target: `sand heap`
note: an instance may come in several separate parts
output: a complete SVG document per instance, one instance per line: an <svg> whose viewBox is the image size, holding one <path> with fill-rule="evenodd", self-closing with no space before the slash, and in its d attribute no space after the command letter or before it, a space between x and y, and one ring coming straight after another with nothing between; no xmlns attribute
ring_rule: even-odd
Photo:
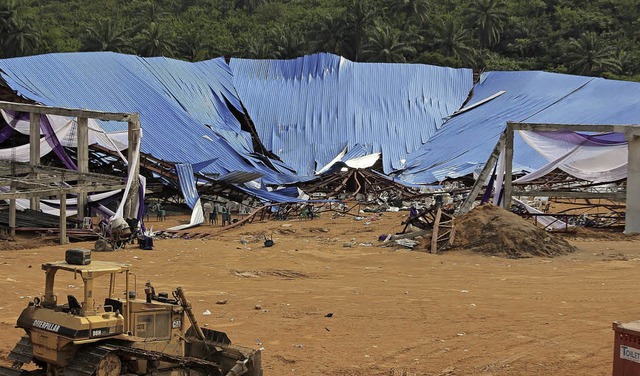
<svg viewBox="0 0 640 376"><path fill-rule="evenodd" d="M485 254L518 258L535 256L552 257L573 252L578 250L565 240L540 228L511 212L493 205L483 205L455 219L455 236L454 247L467 249Z"/></svg>

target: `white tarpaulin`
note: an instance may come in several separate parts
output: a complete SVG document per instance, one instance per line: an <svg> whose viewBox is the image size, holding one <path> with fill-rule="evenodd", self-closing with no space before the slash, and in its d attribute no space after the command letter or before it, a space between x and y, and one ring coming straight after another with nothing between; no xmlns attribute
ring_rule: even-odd
<svg viewBox="0 0 640 376"><path fill-rule="evenodd" d="M519 131L522 138L534 149L550 162L547 165L513 182L521 183L532 181L545 175L557 168L577 178L598 183L617 181L627 177L628 146L621 135L614 134L586 135L573 132L541 132Z"/></svg>
<svg viewBox="0 0 640 376"><path fill-rule="evenodd" d="M94 119L88 119L88 126L89 130L88 135L90 145L96 144L110 150L118 152L123 160L126 160L120 152L128 147L128 131L123 131L106 133ZM77 147L77 122L75 118L70 118L62 116L46 115L57 137L62 145L68 147ZM29 161L29 144L7 149L0 149L0 159L6 159L27 162ZM30 121L18 119L11 114L1 109L0 112L7 123L12 125L15 130L25 135L29 135L30 127ZM43 136L40 142L41 157L51 152L51 148Z"/></svg>
<svg viewBox="0 0 640 376"><path fill-rule="evenodd" d="M574 227L573 225L569 225L553 216L537 216L536 218L537 222L544 226L545 230L550 231L567 230L565 229ZM522 205L526 209L528 213L533 214L544 214L543 212L526 204L522 201L514 197L512 199L516 202Z"/></svg>

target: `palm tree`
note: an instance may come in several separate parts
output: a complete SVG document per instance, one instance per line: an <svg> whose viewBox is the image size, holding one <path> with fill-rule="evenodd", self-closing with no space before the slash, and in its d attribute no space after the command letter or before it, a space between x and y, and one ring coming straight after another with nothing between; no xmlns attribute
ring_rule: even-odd
<svg viewBox="0 0 640 376"><path fill-rule="evenodd" d="M11 26L6 30L6 34L4 34L3 48L5 55L12 57L24 56L36 52L39 45L40 38L36 30L31 27L31 22L20 19L14 19Z"/></svg>
<svg viewBox="0 0 640 376"><path fill-rule="evenodd" d="M271 31L271 39L275 52L275 57L282 59L288 59L301 56L305 54L306 44L304 39L298 30L279 27Z"/></svg>
<svg viewBox="0 0 640 376"><path fill-rule="evenodd" d="M156 23L161 21L169 15L169 13L163 10L161 6L157 2L156 0L149 0L146 5L144 11L146 18L146 22L154 22Z"/></svg>
<svg viewBox="0 0 640 376"><path fill-rule="evenodd" d="M616 56L615 46L605 40L593 32L586 32L581 35L579 39L571 39L569 43L566 55L569 61L569 72L584 75L589 75L600 74L605 72L618 73L621 69L621 65Z"/></svg>
<svg viewBox="0 0 640 376"><path fill-rule="evenodd" d="M82 37L83 41L83 50L88 51L103 51L124 52L130 48L129 42L126 34L129 32L116 24L110 19L106 20L100 19L96 21L94 26L86 28Z"/></svg>
<svg viewBox="0 0 640 376"><path fill-rule="evenodd" d="M318 25L315 32L314 43L314 50L329 52L337 54L341 54L347 39L345 33L345 23L343 19L339 18L334 18L331 16L326 16Z"/></svg>
<svg viewBox="0 0 640 376"><path fill-rule="evenodd" d="M180 44L179 49L180 55L188 60L193 62L198 60L202 56L205 49L203 41L204 35L202 30L191 30L184 34L180 39Z"/></svg>
<svg viewBox="0 0 640 376"><path fill-rule="evenodd" d="M238 9L246 9L250 14L254 13L252 12L261 5L266 3L268 1L266 0L236 0L235 4L235 8Z"/></svg>
<svg viewBox="0 0 640 376"><path fill-rule="evenodd" d="M405 15L404 16L403 28L406 30L408 28L410 20L414 20L419 23L423 23L427 19L430 5L428 0L388 0L388 10L390 11L392 18L397 18L399 14Z"/></svg>
<svg viewBox="0 0 640 376"><path fill-rule="evenodd" d="M479 40L482 46L489 48L494 46L499 42L507 17L506 9L506 4L504 0L473 0L468 9L471 22L475 29Z"/></svg>
<svg viewBox="0 0 640 376"><path fill-rule="evenodd" d="M373 26L376 18L376 11L372 3L366 0L352 0L347 7L345 14L345 31L348 38L348 45L346 46L351 53L349 57L355 61L359 61L363 45L366 40L366 31Z"/></svg>
<svg viewBox="0 0 640 376"><path fill-rule="evenodd" d="M18 18L19 12L19 8L18 4L16 0L2 0L0 3L0 30L4 31L11 27L15 23Z"/></svg>
<svg viewBox="0 0 640 376"><path fill-rule="evenodd" d="M462 64L471 66L475 65L475 58L476 52L472 46L472 39L468 30L463 27L461 23L457 22L455 18L450 17L441 21L435 26L436 35L434 39L435 44L445 56L453 56Z"/></svg>
<svg viewBox="0 0 640 376"><path fill-rule="evenodd" d="M141 41L138 47L138 52L142 57L161 56L172 56L177 47L169 40L169 36L166 34L165 29L159 26L160 25L152 21L149 26L140 33Z"/></svg>
<svg viewBox="0 0 640 376"><path fill-rule="evenodd" d="M266 41L263 37L251 35L252 36L246 37L241 39L241 50L235 53L236 56L254 59L274 59L278 57L275 50L270 43Z"/></svg>
<svg viewBox="0 0 640 376"><path fill-rule="evenodd" d="M391 29L387 24L383 26L377 26L373 29L363 53L366 56L371 60L382 62L406 62L406 55L415 53L416 51L414 47L407 43L401 40L400 33L398 30Z"/></svg>

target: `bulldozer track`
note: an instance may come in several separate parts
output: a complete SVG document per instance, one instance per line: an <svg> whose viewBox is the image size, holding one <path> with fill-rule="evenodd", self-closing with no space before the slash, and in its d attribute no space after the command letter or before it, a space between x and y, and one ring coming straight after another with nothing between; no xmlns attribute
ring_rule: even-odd
<svg viewBox="0 0 640 376"><path fill-rule="evenodd" d="M202 371L211 376L222 376L219 364L199 358L184 356L169 355L164 353L111 344L107 344L99 346L91 346L80 350L67 366L63 370L64 376L91 376L95 374L97 370L101 360L109 354L115 354L121 359L133 358L150 360L173 364L177 367L189 369L197 369ZM21 369L22 365L32 361L32 347L28 337L23 337L8 357L16 362L13 367L8 367L0 366L0 376L31 376L42 375L44 371L27 371Z"/></svg>
<svg viewBox="0 0 640 376"><path fill-rule="evenodd" d="M160 352L146 350L123 346L109 344L100 346L99 347L115 353L121 357L134 357L141 359L156 360L162 362L174 364L180 367L187 368L200 369L207 372L208 375L215 376L222 375L219 364L204 359L186 356L171 355Z"/></svg>
<svg viewBox="0 0 640 376"><path fill-rule="evenodd" d="M11 367L0 366L0 376L22 376L34 374L34 373L27 371L21 369L24 364L30 363L33 359L33 348L28 336L23 336L13 349L11 351L8 356L8 359L15 361Z"/></svg>
<svg viewBox="0 0 640 376"><path fill-rule="evenodd" d="M140 349L124 346L109 344L99 346L89 347L78 352L69 365L64 370L64 376L90 376L95 373L101 360L108 354L112 353L118 356L121 360L131 358L152 360L172 364L177 367L189 369L198 369L204 371L207 375L216 376L222 376L219 364L199 358L171 355L159 352Z"/></svg>
<svg viewBox="0 0 640 376"><path fill-rule="evenodd" d="M104 346L98 346L96 347L88 347L79 351L67 367L64 368L64 376L90 376L94 374L97 368L99 363L111 350L104 348Z"/></svg>
<svg viewBox="0 0 640 376"><path fill-rule="evenodd" d="M9 359L23 364L27 364L31 362L33 358L33 347L31 342L28 336L23 336L13 349L8 356Z"/></svg>

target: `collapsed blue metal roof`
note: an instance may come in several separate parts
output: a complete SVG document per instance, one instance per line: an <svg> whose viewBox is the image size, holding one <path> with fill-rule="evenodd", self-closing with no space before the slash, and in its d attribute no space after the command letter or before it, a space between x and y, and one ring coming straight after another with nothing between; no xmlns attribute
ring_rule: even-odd
<svg viewBox="0 0 640 376"><path fill-rule="evenodd" d="M140 114L143 133L142 151L167 161L197 164L204 161L214 161L201 171L223 175L233 171L259 172L264 175L264 180L269 183L283 183L296 181L294 176L277 172L266 166L262 160L253 156L253 149L249 134L240 130L240 123L233 115L227 103L241 112L241 105L232 84L231 73L223 58L197 63L191 63L164 58L144 58L107 52L61 53L0 60L0 74L10 87L21 95L46 105L65 107L87 108L112 112L136 112ZM116 123L102 123L106 131L122 129L123 125Z"/></svg>
<svg viewBox="0 0 640 376"><path fill-rule="evenodd" d="M431 183L480 171L508 121L544 123L611 124L640 124L640 84L636 83L541 72L488 72L474 88L471 71L414 64L355 63L331 54L318 54L287 61L232 59L228 66L222 58L195 63L163 58L147 58L104 52L55 54L0 60L0 77L21 95L47 105L88 108L106 111L140 113L144 132L142 151L164 160L192 164L202 173L217 173L223 176L235 171L249 174L262 173L264 182L282 184L305 180L347 147L346 159L381 151L385 174L397 170L394 179L410 183ZM282 158L283 162L270 160L254 152L250 135L243 131L233 112L243 112L243 104L252 119L264 145ZM546 162L516 135L514 168L534 170ZM505 93L479 106L448 118L464 104L471 91L470 106L501 91ZM122 124L102 123L106 130L123 129Z"/></svg>
<svg viewBox="0 0 640 376"><path fill-rule="evenodd" d="M262 60L230 59L234 83L241 100L254 123L264 145L296 169L299 175L311 175L329 162L346 147L348 151L358 148L358 154L382 153L384 171L388 173L403 166L401 161L429 140L442 125L445 117L458 110L467 98L472 87L472 71L468 69L456 69L416 64L356 63L335 55L322 53L291 60Z"/></svg>
<svg viewBox="0 0 640 376"><path fill-rule="evenodd" d="M482 75L480 83L475 86L470 105L502 91L506 93L477 107L453 117L421 148L407 158L407 168L397 175L400 180L416 183L430 183L481 171L505 127L507 121L537 123L578 124L640 124L640 84L636 83L534 71L522 72L489 72ZM534 170L547 163L516 134L514 141L514 169Z"/></svg>

